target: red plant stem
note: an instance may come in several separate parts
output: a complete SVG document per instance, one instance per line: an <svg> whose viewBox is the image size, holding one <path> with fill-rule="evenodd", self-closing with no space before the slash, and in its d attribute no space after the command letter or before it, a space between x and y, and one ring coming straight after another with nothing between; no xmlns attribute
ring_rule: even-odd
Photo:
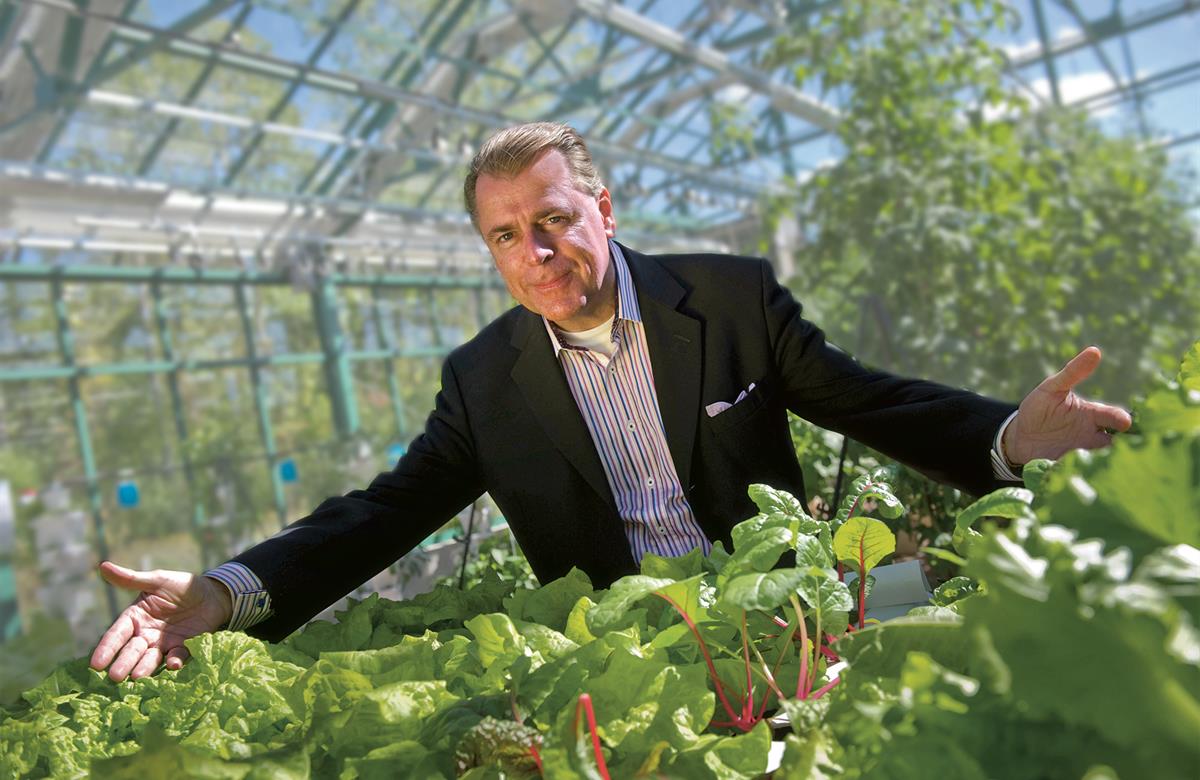
<svg viewBox="0 0 1200 780"><path fill-rule="evenodd" d="M822 642L821 621L821 614L818 610L815 622L815 644L813 652L813 661L809 673L809 677L806 681L804 689L804 694L802 698L807 699L810 695L816 678Z"/></svg>
<svg viewBox="0 0 1200 780"><path fill-rule="evenodd" d="M579 718L581 709L586 712L588 728L590 729L593 750L599 773L604 780L611 780L603 755L597 729L595 715L589 693L581 693L578 700L575 716L574 729L577 740L579 735Z"/></svg>
<svg viewBox="0 0 1200 780"><path fill-rule="evenodd" d="M755 714L752 722L755 723L762 720L772 694L774 694L777 701L781 701L785 698L775 679L783 654L781 654L775 665L774 670L768 670L765 661L759 656L762 663L764 674L768 681L769 689L764 695L763 699L757 713Z"/></svg>
<svg viewBox="0 0 1200 780"><path fill-rule="evenodd" d="M800 666L800 671L797 682L796 699L802 699L804 681L807 677L808 673L808 656L807 647L808 641L807 630L800 603L796 596L792 595L790 599L797 616L798 628L801 635Z"/></svg>
<svg viewBox="0 0 1200 780"><path fill-rule="evenodd" d="M695 624L682 608L670 597L661 593L654 593L669 603L681 616L697 640L709 672L713 680L717 695L728 716L735 721L739 720L732 707L725 692L724 687L716 671L707 647Z"/></svg>
<svg viewBox="0 0 1200 780"><path fill-rule="evenodd" d="M772 693L775 695L777 701L782 701L785 697L776 680L776 676L786 654L781 651L772 668L768 669L766 662L756 646L751 646L763 669L764 676L770 689L764 696L758 711L753 720L754 724L762 720ZM797 630L793 627L788 638L789 642L793 639ZM778 616L773 616L774 621L779 622ZM790 624L784 623L785 627Z"/></svg>
<svg viewBox="0 0 1200 780"><path fill-rule="evenodd" d="M542 758L536 744L530 744L529 751L538 769L539 774L542 774L543 770ZM520 714L517 705L515 689L510 692L510 701L511 709L514 719L518 723L523 723L523 719Z"/></svg>
<svg viewBox="0 0 1200 780"><path fill-rule="evenodd" d="M544 772L542 760L540 753L535 745L530 745L529 751L537 767L539 775L543 775Z"/></svg>
<svg viewBox="0 0 1200 780"><path fill-rule="evenodd" d="M742 630L743 652L746 674L746 690L742 705L742 722L749 722L753 720L753 713L754 709L753 696L752 668L750 658L746 611L742 610Z"/></svg>
<svg viewBox="0 0 1200 780"><path fill-rule="evenodd" d="M812 697L815 699L820 698L824 695L831 689L839 683L840 677L834 679L815 692Z"/></svg>
<svg viewBox="0 0 1200 780"><path fill-rule="evenodd" d="M865 622L866 573L865 567L864 546L865 533L864 537L860 537L859 548L859 597L858 601L859 621L859 629L863 629Z"/></svg>

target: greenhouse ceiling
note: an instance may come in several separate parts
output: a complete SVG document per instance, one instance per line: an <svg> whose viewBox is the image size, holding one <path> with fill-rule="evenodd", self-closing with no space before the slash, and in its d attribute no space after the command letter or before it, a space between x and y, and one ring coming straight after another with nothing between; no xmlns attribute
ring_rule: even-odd
<svg viewBox="0 0 1200 780"><path fill-rule="evenodd" d="M843 98L759 65L781 31L830 5L829 0L628 0L419 0L254 0L0 0L0 264L123 264L240 267L297 258L479 270L487 257L462 211L460 187L465 162L489 132L512 123L537 119L567 120L585 133L615 198L624 234L644 246L732 246L759 231L758 204L786 177L801 177L842 154L833 135ZM1021 23L995 43L1004 49L1012 85L1040 103L1082 105L1113 132L1134 132L1194 165L1200 157L1200 0L1021 0L1012 5ZM725 107L753 119L749 153L716 156L712 139L713 109Z"/></svg>

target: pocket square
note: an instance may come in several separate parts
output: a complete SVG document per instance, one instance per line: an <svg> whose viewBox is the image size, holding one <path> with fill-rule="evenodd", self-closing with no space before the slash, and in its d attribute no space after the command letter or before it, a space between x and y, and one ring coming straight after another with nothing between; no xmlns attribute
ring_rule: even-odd
<svg viewBox="0 0 1200 780"><path fill-rule="evenodd" d="M705 410L709 417L714 417L725 411L746 398L750 392L754 390L756 385L752 382L747 389L741 391L733 402L719 401L706 405Z"/></svg>

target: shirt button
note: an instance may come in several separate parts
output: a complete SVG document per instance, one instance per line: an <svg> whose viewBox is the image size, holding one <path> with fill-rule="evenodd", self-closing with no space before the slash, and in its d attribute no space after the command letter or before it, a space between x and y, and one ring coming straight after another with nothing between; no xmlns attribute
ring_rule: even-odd
<svg viewBox="0 0 1200 780"><path fill-rule="evenodd" d="M634 422L631 420L627 422L627 427L629 431L633 431L635 430L635 426Z"/></svg>
<svg viewBox="0 0 1200 780"><path fill-rule="evenodd" d="M653 478L647 478L646 483L647 487L652 487L654 486L654 482Z"/></svg>
<svg viewBox="0 0 1200 780"><path fill-rule="evenodd" d="M657 530L658 530L661 535L667 535L667 531L665 527L659 525Z"/></svg>

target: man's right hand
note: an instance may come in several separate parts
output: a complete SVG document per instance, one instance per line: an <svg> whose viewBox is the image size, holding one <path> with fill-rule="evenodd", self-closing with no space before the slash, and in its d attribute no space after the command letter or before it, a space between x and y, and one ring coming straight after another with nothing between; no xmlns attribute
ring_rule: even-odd
<svg viewBox="0 0 1200 780"><path fill-rule="evenodd" d="M229 591L222 583L207 577L179 571L157 570L144 572L132 570L105 560L99 567L100 574L110 584L123 589L140 591L138 598L124 610L100 639L90 661L90 666L98 671L108 668L109 678L118 682L128 677L138 679L153 674L164 661L167 669L179 669L190 655L183 644L187 638L216 630L228 623L232 615L232 601Z"/></svg>

